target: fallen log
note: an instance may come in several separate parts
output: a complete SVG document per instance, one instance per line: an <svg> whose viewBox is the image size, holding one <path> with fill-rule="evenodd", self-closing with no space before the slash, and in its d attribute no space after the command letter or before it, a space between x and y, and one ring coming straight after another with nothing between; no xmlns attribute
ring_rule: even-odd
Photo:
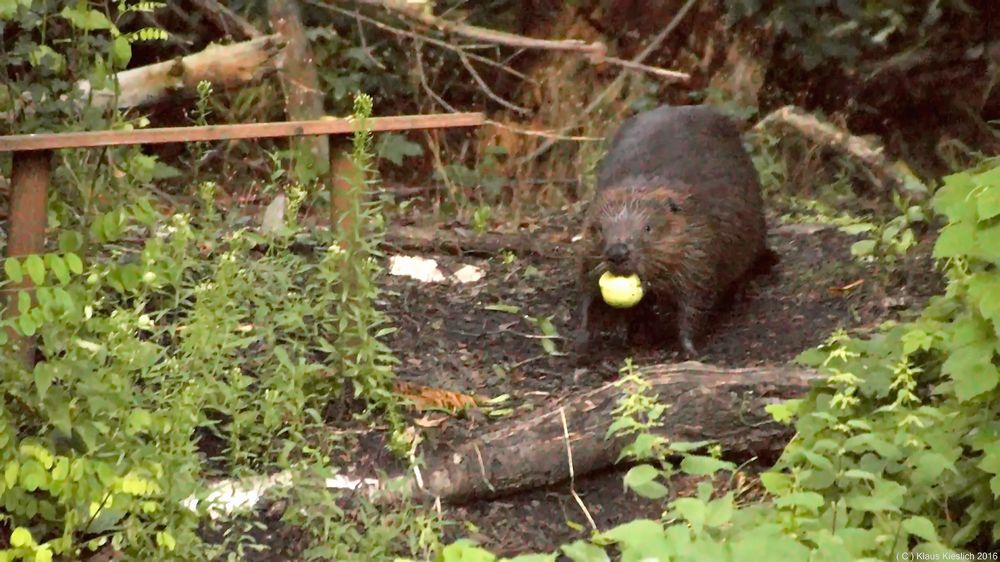
<svg viewBox="0 0 1000 562"><path fill-rule="evenodd" d="M199 82L205 79L218 88L229 88L260 78L275 70L275 59L284 47L279 35L268 35L244 42L222 46L212 46L198 53L175 59L123 71L117 74L119 89L117 97L112 89L91 90L90 82L83 80L77 83L77 88L85 95L92 94L92 105L107 107L113 104L120 109L144 106L167 98L179 90L193 95Z"/></svg>
<svg viewBox="0 0 1000 562"><path fill-rule="evenodd" d="M628 389L609 383L599 388L583 392L526 417L511 420L509 424L469 442L431 453L422 468L409 474L397 476L394 481L415 494L427 496L451 503L461 503L559 483L571 477L568 455L572 455L573 473L576 477L612 466L629 439L604 440L619 400ZM720 444L727 459L740 460L756 457L767 463L776 459L793 434L792 428L773 421L764 409L767 405L803 395L820 376L811 370L787 366L740 369L725 369L694 362L652 366L641 369L662 404L667 405L658 434L674 442L711 440Z"/></svg>
<svg viewBox="0 0 1000 562"><path fill-rule="evenodd" d="M786 106L774 111L759 121L752 129L759 131L781 127L793 130L814 143L834 149L861 163L876 187L884 192L900 189L905 189L914 200L924 200L928 195L928 189L909 169L904 163L891 161L884 152L884 148L865 138L854 135L848 131L821 119L795 106Z"/></svg>
<svg viewBox="0 0 1000 562"><path fill-rule="evenodd" d="M398 226L386 233L385 245L401 251L429 253L443 253L459 256L469 256L490 257L499 255L504 251L509 251L519 255L568 256L573 252L570 242L563 240L548 240L536 233L512 234L493 232L477 233L468 229L454 228L447 230L432 228L408 227Z"/></svg>
<svg viewBox="0 0 1000 562"><path fill-rule="evenodd" d="M258 508L271 489L294 485L308 485L359 492L380 503L398 501L402 492L454 504L560 483L570 478L568 457L572 455L574 478L612 466L628 440L604 440L618 401L628 390L611 383L570 396L540 413L527 414L468 443L433 451L419 471L394 475L385 481L338 475L319 480L287 470L267 476L217 480L208 486L211 493L202 501L193 496L182 503L192 510L203 502L211 513L239 513ZM755 457L768 464L779 455L793 433L792 428L773 422L764 406L804 395L812 384L824 378L812 370L788 366L778 366L742 369L725 369L694 362L654 365L640 369L663 405L667 405L658 434L674 442L711 440L720 443L725 459L740 460Z"/></svg>

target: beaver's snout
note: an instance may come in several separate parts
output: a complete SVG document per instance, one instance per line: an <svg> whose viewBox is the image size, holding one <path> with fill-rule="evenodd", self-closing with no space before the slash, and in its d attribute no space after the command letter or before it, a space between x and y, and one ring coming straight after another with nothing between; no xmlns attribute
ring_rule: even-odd
<svg viewBox="0 0 1000 562"><path fill-rule="evenodd" d="M604 254L606 259L611 263L617 265L624 265L628 260L630 253L629 249L625 243L616 243L607 247Z"/></svg>
<svg viewBox="0 0 1000 562"><path fill-rule="evenodd" d="M632 262L633 255L627 243L615 243L606 247L604 253L604 258L611 273L618 275L627 275L632 273L633 266Z"/></svg>

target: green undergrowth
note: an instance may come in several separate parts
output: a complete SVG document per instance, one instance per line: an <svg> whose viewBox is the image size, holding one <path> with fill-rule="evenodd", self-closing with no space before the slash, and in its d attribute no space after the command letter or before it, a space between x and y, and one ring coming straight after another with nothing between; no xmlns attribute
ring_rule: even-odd
<svg viewBox="0 0 1000 562"><path fill-rule="evenodd" d="M322 558L323 546L333 545L338 559L364 559L380 549L385 557L422 552L428 541L397 541L403 531L435 525L406 511L336 511L332 494L307 485L337 470L347 443L325 427L331 418L380 423L402 447L402 427L391 385L395 360L382 340L393 329L374 305L381 269L377 250L385 223L379 202L371 199L373 144L366 123L372 111L371 97L358 95L353 109L357 128L350 157L364 179L353 182L349 226L338 233L303 229L296 220L296 209L319 198L312 184L275 172L272 191L284 191L288 201L284 217L265 230L237 215L225 215L216 207L217 184L203 177L185 194L191 204L153 197L177 171L136 147L58 151L53 157L45 253L3 259L3 310L0 343L0 560L81 560L96 552L124 560L242 559L245 552L262 549L254 533L223 532L221 544L205 543L205 531L226 528L226 520L208 522L205 497L210 480L289 472L296 487L269 493L285 500L295 517L284 524L308 527L300 546ZM102 4L96 2L0 3L0 24L18 32L0 58L9 78L0 88L0 111L14 113L17 132L144 127L144 118L131 119L74 88L78 78L115 93L114 73L128 63L131 42L163 39L161 32L124 33L116 26L125 13L155 9L155 3ZM21 362L24 337L37 348L31 369ZM196 120L203 121L209 87L200 87ZM211 147L192 144L195 160Z"/></svg>
<svg viewBox="0 0 1000 562"><path fill-rule="evenodd" d="M945 269L948 282L945 293L932 299L916 321L885 324L877 334L864 340L836 332L821 346L803 353L798 360L826 376L806 397L770 407L771 414L781 423L794 423L796 434L774 467L758 476L768 495L765 501L739 506L731 493L720 495L705 481L694 496L667 501L661 519L631 521L560 548L559 552L574 561L602 561L615 552L623 561L766 560L860 561L931 559L964 559L977 554L991 560L1000 542L1000 387L1000 159L991 159L973 169L948 176L932 201L933 211L947 222L935 244L934 255ZM666 496L665 478L674 470L661 459L678 451L644 430L642 424L619 420L617 429L639 429L631 452L633 457L649 459L629 472L624 484L640 496L655 499ZM444 548L438 560L497 560L492 554L466 540ZM692 471L690 456L682 461L679 469L693 473L732 469L731 465L701 455ZM556 552L515 557L521 562L555 560ZM659 406L639 400L641 407L654 422Z"/></svg>

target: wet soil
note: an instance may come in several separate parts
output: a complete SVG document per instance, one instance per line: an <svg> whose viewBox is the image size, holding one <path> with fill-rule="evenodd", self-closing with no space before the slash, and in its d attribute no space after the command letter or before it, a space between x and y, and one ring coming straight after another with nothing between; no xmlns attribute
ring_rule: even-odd
<svg viewBox="0 0 1000 562"><path fill-rule="evenodd" d="M484 276L474 283L424 282L401 276L385 276L378 305L398 328L386 341L401 362L396 371L399 380L453 392L486 397L508 396L503 406L515 414L542 408L556 398L612 380L628 356L638 365L679 360L674 341L654 335L631 347L610 337L598 343L598 363L579 369L570 344L576 313L574 265L565 252L539 255L500 255L487 258L447 255L421 255L435 260L446 275L470 264L483 270ZM801 352L822 342L838 328L862 334L888 319L904 317L919 309L927 298L941 289L941 280L933 273L929 255L931 237L926 235L907 262L889 272L853 259L849 248L856 239L829 226L814 224L782 224L772 215L769 243L781 260L770 272L752 279L743 292L716 314L700 349L700 362L732 367L784 364ZM443 517L457 523L447 528L446 540L468 536L500 555L552 551L560 545L590 535L592 525L603 530L639 517L658 517L665 503L645 500L623 490L622 471L613 469L539 490L444 509ZM437 422L421 425L426 449L462 442L502 421L481 415L458 417L435 413ZM262 513L265 525L257 532L260 540L273 546L269 553L251 557L256 560L296 559L302 533ZM579 227L579 214L564 213L515 226L510 230L531 230L533 237L566 247ZM373 476L393 464L379 441L357 444L351 464L360 473ZM714 482L719 491L733 485L745 499L760 495L752 473L763 467L749 466L732 480ZM671 483L671 495L691 495L698 480L679 474ZM557 333L554 350L543 346L542 318L549 320Z"/></svg>

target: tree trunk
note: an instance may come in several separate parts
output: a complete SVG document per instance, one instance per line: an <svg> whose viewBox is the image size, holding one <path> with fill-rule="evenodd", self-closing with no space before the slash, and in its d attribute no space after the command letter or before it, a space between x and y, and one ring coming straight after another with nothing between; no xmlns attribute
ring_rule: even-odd
<svg viewBox="0 0 1000 562"><path fill-rule="evenodd" d="M318 119L325 115L324 96L313 61L313 56L305 34L296 0L268 0L268 12L272 30L285 38L287 45L280 66L279 76L285 96L286 113L288 120L305 120ZM310 154L317 173L322 176L328 173L330 160L329 139L323 136L294 139L295 154L300 158Z"/></svg>

